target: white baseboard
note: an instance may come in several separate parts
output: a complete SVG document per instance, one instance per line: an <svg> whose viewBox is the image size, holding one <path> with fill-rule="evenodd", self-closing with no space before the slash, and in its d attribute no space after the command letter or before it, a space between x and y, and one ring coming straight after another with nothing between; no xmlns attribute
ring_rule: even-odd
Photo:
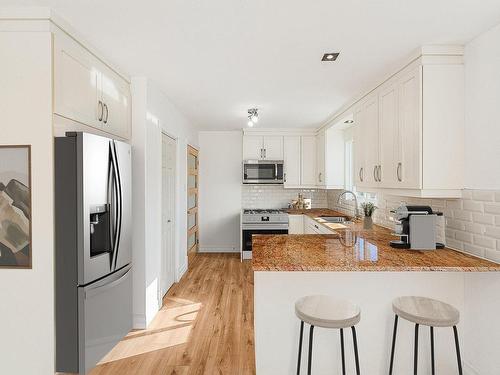
<svg viewBox="0 0 500 375"><path fill-rule="evenodd" d="M146 319L145 315L143 314L133 314L133 329L145 329L147 328Z"/></svg>
<svg viewBox="0 0 500 375"><path fill-rule="evenodd" d="M225 245L217 246L219 245L202 246L200 245L198 252L205 253L240 253L239 246L229 246Z"/></svg>
<svg viewBox="0 0 500 375"><path fill-rule="evenodd" d="M180 266L179 270L178 271L178 277L176 281L177 282L179 282L182 277L187 271L188 268L187 259L184 264Z"/></svg>

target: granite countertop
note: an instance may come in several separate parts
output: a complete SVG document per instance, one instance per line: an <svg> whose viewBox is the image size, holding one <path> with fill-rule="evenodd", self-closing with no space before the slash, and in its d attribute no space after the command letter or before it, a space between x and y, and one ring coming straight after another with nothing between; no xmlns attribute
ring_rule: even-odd
<svg viewBox="0 0 500 375"><path fill-rule="evenodd" d="M252 265L254 271L437 271L470 272L500 271L500 264L485 260L447 248L437 250L421 251L391 248L389 244L390 240L395 238L389 229L374 225L372 230L364 230L361 223L352 223L335 230L337 234L327 235L314 234L302 235L254 235L252 249ZM331 210L289 210L289 214L305 214L316 219L319 215L346 216Z"/></svg>

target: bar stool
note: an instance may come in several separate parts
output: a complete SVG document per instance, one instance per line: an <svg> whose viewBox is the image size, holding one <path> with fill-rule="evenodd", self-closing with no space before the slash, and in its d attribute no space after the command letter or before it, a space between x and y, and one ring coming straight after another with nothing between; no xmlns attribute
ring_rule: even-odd
<svg viewBox="0 0 500 375"><path fill-rule="evenodd" d="M297 375L299 375L300 371L304 323L308 323L310 326L308 359L308 375L311 375L312 360L313 331L316 326L331 329L340 329L340 335L342 362L342 374L345 375L345 366L344 343L343 329L351 327L352 332L355 358L356 370L357 375L360 374L356 332L355 326L360 320L360 308L348 301L338 300L328 296L320 295L306 296L298 300L295 304L295 312L297 316L301 321L300 328L299 345L297 369Z"/></svg>
<svg viewBox="0 0 500 375"><path fill-rule="evenodd" d="M463 375L457 327L459 320L459 311L454 307L446 303L436 300L424 297L406 296L396 298L393 302L393 310L395 314L390 363L389 375L392 375L398 320L401 317L415 324L414 372L415 375L417 374L418 355L418 341L419 325L430 326L431 354L431 365L432 375L435 374L434 345L434 327L453 327L459 375Z"/></svg>

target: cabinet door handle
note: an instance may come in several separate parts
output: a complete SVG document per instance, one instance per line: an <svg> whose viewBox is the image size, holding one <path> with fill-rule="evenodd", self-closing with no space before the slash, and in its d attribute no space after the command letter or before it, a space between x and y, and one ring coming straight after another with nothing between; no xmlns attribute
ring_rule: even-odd
<svg viewBox="0 0 500 375"><path fill-rule="evenodd" d="M361 182L363 182L364 174L363 166L362 168L361 166L359 173L359 177Z"/></svg>
<svg viewBox="0 0 500 375"><path fill-rule="evenodd" d="M264 158L263 153L263 148L261 148L260 151L260 158L263 159Z"/></svg>
<svg viewBox="0 0 500 375"><path fill-rule="evenodd" d="M268 149L264 148L264 159L267 158L267 150Z"/></svg>
<svg viewBox="0 0 500 375"><path fill-rule="evenodd" d="M286 175L286 173L284 173L283 178L284 178L284 182L287 182Z"/></svg>
<svg viewBox="0 0 500 375"><path fill-rule="evenodd" d="M98 113L99 111L98 121L102 121L104 112L103 105L102 101L100 100L99 99L98 106Z"/></svg>
<svg viewBox="0 0 500 375"><path fill-rule="evenodd" d="M105 110L106 115L105 116L103 121L105 125L108 121L108 117L109 113L107 104L104 103L103 105Z"/></svg>
<svg viewBox="0 0 500 375"><path fill-rule="evenodd" d="M381 165L379 165L378 168L378 181L381 182L382 175L381 174Z"/></svg>
<svg viewBox="0 0 500 375"><path fill-rule="evenodd" d="M373 173L374 181L377 182L378 182L377 174L378 166L374 166Z"/></svg>
<svg viewBox="0 0 500 375"><path fill-rule="evenodd" d="M397 178L399 182L402 182L401 172L402 164L400 161L397 165Z"/></svg>
<svg viewBox="0 0 500 375"><path fill-rule="evenodd" d="M319 183L320 182L322 182L322 173L320 172L318 176Z"/></svg>

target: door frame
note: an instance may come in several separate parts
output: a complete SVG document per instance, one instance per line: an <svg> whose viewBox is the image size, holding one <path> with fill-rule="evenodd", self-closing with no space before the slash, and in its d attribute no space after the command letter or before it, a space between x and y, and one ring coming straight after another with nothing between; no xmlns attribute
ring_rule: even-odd
<svg viewBox="0 0 500 375"><path fill-rule="evenodd" d="M187 216L194 214L195 216L195 225L191 228L187 227L187 243L189 243L189 239L191 235L196 234L196 240L193 246L187 247L188 263L190 254L197 253L199 248L199 204L199 151L195 148L188 144L187 149L187 153L186 157L188 160L190 156L194 156L196 159L196 164L195 169L189 169L189 161L187 161L188 168L187 169L187 177L189 180L189 176L195 176L196 182L196 186L193 188L187 188L187 197L189 202L189 196L195 195L195 201L196 203L194 207L190 209L187 209Z"/></svg>
<svg viewBox="0 0 500 375"><path fill-rule="evenodd" d="M177 214L178 205L177 204L177 198L178 194L177 190L178 174L178 149L179 145L178 140L179 139L162 130L161 135L161 159L162 157L161 165L161 214L162 212L161 221L161 247L160 288L159 286L160 294L159 302L161 306L164 295L168 292L168 288L164 291L163 284L164 280L168 278L165 272L168 272L168 268L166 264L167 259L165 251L164 240L165 242L164 233L164 212L163 201L164 203L163 162L163 137L169 137L173 142L175 147L173 165L174 169L172 199L172 203L173 203L171 216L172 224L172 238L170 239L171 245L171 255L172 263L171 267L172 275L172 285L178 280L178 257L177 246L178 240L177 236L179 225Z"/></svg>

